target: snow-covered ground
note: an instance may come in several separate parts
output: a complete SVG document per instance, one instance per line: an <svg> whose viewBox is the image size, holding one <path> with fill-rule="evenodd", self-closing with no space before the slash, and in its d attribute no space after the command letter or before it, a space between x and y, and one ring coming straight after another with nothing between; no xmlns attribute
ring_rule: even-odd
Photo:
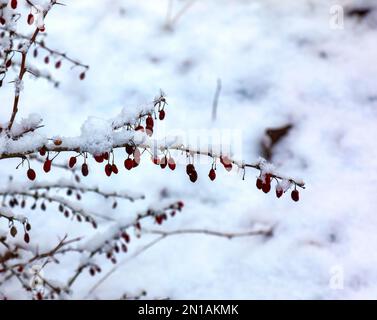
<svg viewBox="0 0 377 320"><path fill-rule="evenodd" d="M165 26L168 7L168 0L120 1L79 0L52 9L46 20L49 45L85 62L91 66L85 81L78 81L78 72L67 67L53 73L62 84L58 90L43 80L25 82L18 120L35 111L43 117L45 126L41 131L49 135L77 135L88 116L111 118L125 106L131 107L152 99L161 88L168 94L167 120L158 124L158 135L182 132L203 139L217 130L231 138L239 156L251 163L259 157L259 148L265 129L293 123L293 128L276 147L271 160L284 174L304 179L307 186L296 204L288 194L277 200L273 192L266 195L255 188L256 170L247 170L245 181L236 169L230 173L220 168L214 183L207 178L210 162L196 165L200 177L194 185L188 180L182 161L174 172L159 169L146 159L137 170L107 178L100 167L85 180L108 188L125 189L145 193L146 200L123 204L111 213L111 203L94 198L87 206L105 214L129 215L165 198L184 200L185 206L183 212L156 229L167 230L190 229L207 229L228 232L250 231L256 224L275 225L273 236L267 239L260 237L244 237L230 240L201 234L180 235L168 237L136 257L132 255L156 236L148 235L132 242L129 253L121 255L116 268L89 296L88 292L103 275L93 278L83 275L74 286L74 298L120 298L125 292L133 295L145 289L149 298L198 299L273 299L277 298L300 299L377 298L377 214L376 186L377 182L377 89L376 85L377 65L377 7L374 1L284 0L197 0L191 5L169 30ZM33 225L31 239L42 246L53 243L64 234L92 237L95 232L90 228L64 219L54 211L29 213ZM343 28L334 24L334 5L349 7L372 5L375 9L362 20L345 15ZM45 273L50 279L64 280L79 263L78 255L64 257L61 265L46 268ZM9 119L11 93L4 90L0 94L0 123ZM212 104L218 78L222 83L216 123L211 121ZM2 184L14 171L17 161L2 160L0 170ZM172 17L191 0L174 0ZM15 281L9 286L10 297L23 297ZM25 181L25 171L15 174L16 181ZM108 271L114 266L104 261L104 272ZM40 170L39 177L52 179Z"/></svg>

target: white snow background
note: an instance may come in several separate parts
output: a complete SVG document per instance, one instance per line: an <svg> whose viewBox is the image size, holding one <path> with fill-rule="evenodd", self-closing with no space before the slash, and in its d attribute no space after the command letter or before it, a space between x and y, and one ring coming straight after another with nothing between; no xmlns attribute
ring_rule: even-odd
<svg viewBox="0 0 377 320"><path fill-rule="evenodd" d="M213 183L207 177L211 164L198 165L199 182L192 184L187 178L183 163L173 172L156 167L144 157L141 166L127 173L122 166L125 154L119 155L120 174L107 179L101 166L92 161L91 174L83 181L105 187L145 193L147 199L133 204L126 201L113 212L110 201L94 198L84 205L104 214L131 215L161 200L162 189L171 201L182 199L185 204L184 211L157 229L170 230L193 228L235 232L249 231L257 223L276 225L273 238L248 237L231 240L203 235L185 235L169 237L133 259L131 254L154 238L150 235L131 242L129 253L121 254L115 271L89 296L88 291L103 274L93 278L86 274L79 278L74 286L74 298L118 299L125 293L134 294L146 289L148 298L197 299L353 299L377 297L377 199L376 195L377 175L377 63L377 6L374 1L284 0L198 0L186 11L171 31L164 29L168 0L116 1L81 0L65 2L67 6L54 7L46 19L48 45L88 64L90 68L85 81L78 81L78 71L63 64L62 70L52 72L62 82L59 90L43 80L25 79L17 120L35 112L43 116L45 127L40 131L48 135L79 136L81 124L90 116L108 119L119 113L123 106L133 106L152 99L161 87L167 94L168 103L166 120L155 125L159 130L235 129L242 133L242 157L250 163L259 157L259 143L266 128L293 122L294 127L276 148L272 161L283 174L301 177L307 184L298 203L293 202L288 194L277 200L273 192L266 195L255 188L256 170L247 170L245 182L235 169L231 174L220 168ZM24 212L32 223L31 242L48 248L67 232L71 236L98 237L91 227L66 221L53 207L45 212ZM331 28L330 7L338 5L371 5L376 9L365 20L345 17L343 29ZM61 265L45 267L45 277L62 281L70 275L79 262L79 256L73 254L64 258ZM12 173L18 182L27 180L24 167L15 172L18 160L2 160L0 168L0 181L4 184ZM6 122L11 111L11 94L2 89L0 96L0 120ZM223 81L216 124L211 123L212 102L218 77ZM37 180L56 179L65 173L54 169L47 175L39 167ZM23 292L15 281L7 287L10 297L23 299ZM178 12L189 0L175 0L173 11ZM344 279L340 286L331 286L334 272ZM105 260L101 265L107 272L113 266ZM0 221L0 228L7 231L7 223Z"/></svg>

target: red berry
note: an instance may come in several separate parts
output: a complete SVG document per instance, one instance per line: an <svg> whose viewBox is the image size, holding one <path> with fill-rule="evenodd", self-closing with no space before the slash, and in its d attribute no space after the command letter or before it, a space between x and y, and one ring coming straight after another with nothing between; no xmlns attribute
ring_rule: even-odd
<svg viewBox="0 0 377 320"><path fill-rule="evenodd" d="M276 190L276 194L277 198L280 198L283 194L283 189L281 187L277 187Z"/></svg>
<svg viewBox="0 0 377 320"><path fill-rule="evenodd" d="M263 183L262 186L262 190L264 193L268 193L271 189L271 184L269 183Z"/></svg>
<svg viewBox="0 0 377 320"><path fill-rule="evenodd" d="M144 127L140 125L136 127L135 130L136 131L140 131L144 132Z"/></svg>
<svg viewBox="0 0 377 320"><path fill-rule="evenodd" d="M38 27L38 28L40 32L44 32L45 30L45 25L44 25L40 27Z"/></svg>
<svg viewBox="0 0 377 320"><path fill-rule="evenodd" d="M134 147L132 145L128 145L128 143L125 148L128 155L130 155L134 153Z"/></svg>
<svg viewBox="0 0 377 320"><path fill-rule="evenodd" d="M216 173L214 169L212 168L209 173L209 175L208 175L211 181L214 181L216 178Z"/></svg>
<svg viewBox="0 0 377 320"><path fill-rule="evenodd" d="M72 168L74 167L77 161L77 158L73 156L69 159L69 167Z"/></svg>
<svg viewBox="0 0 377 320"><path fill-rule="evenodd" d="M157 224L161 225L163 221L163 216L161 215L159 215L155 217L155 222L156 220Z"/></svg>
<svg viewBox="0 0 377 320"><path fill-rule="evenodd" d="M17 0L11 0L11 7L12 9L16 9L17 7Z"/></svg>
<svg viewBox="0 0 377 320"><path fill-rule="evenodd" d="M45 161L43 166L43 170L47 173L51 170L52 160L46 159L46 161Z"/></svg>
<svg viewBox="0 0 377 320"><path fill-rule="evenodd" d="M128 243L130 242L130 237L128 233L124 232L121 234L121 236L127 244Z"/></svg>
<svg viewBox="0 0 377 320"><path fill-rule="evenodd" d="M0 24L4 25L6 22L7 21L3 18L5 17L0 16Z"/></svg>
<svg viewBox="0 0 377 320"><path fill-rule="evenodd" d="M162 109L159 113L159 120L161 120L161 121L165 119L165 111L163 110Z"/></svg>
<svg viewBox="0 0 377 320"><path fill-rule="evenodd" d="M190 181L194 183L197 181L198 176L196 171L192 171L190 175Z"/></svg>
<svg viewBox="0 0 377 320"><path fill-rule="evenodd" d="M79 75L79 79L82 80L84 80L86 75L85 76L85 72L83 72Z"/></svg>
<svg viewBox="0 0 377 320"><path fill-rule="evenodd" d="M60 60L55 63L55 68L58 69L61 67L62 62Z"/></svg>
<svg viewBox="0 0 377 320"><path fill-rule="evenodd" d="M45 156L46 154L46 148L43 146L39 151L39 152L41 156Z"/></svg>
<svg viewBox="0 0 377 320"><path fill-rule="evenodd" d="M34 18L33 14L30 13L27 18L27 22L29 25L33 24L34 20Z"/></svg>
<svg viewBox="0 0 377 320"><path fill-rule="evenodd" d="M292 200L296 202L299 201L299 191L295 189L295 190L292 191L291 196Z"/></svg>
<svg viewBox="0 0 377 320"><path fill-rule="evenodd" d="M166 156L162 158L160 162L160 167L163 169L165 169L167 165L167 163L168 161Z"/></svg>
<svg viewBox="0 0 377 320"><path fill-rule="evenodd" d="M173 158L171 156L168 161L168 165L171 170L174 171L176 168L176 164Z"/></svg>
<svg viewBox="0 0 377 320"><path fill-rule="evenodd" d="M36 174L34 170L30 168L29 170L28 168L27 174L28 178L33 181L34 179L35 181L36 175Z"/></svg>
<svg viewBox="0 0 377 320"><path fill-rule="evenodd" d="M85 163L83 163L81 169L82 174L83 176L87 176L89 173L88 165Z"/></svg>
<svg viewBox="0 0 377 320"><path fill-rule="evenodd" d="M262 179L260 178L259 177L256 181L256 186L260 191L262 189L263 183Z"/></svg>
<svg viewBox="0 0 377 320"><path fill-rule="evenodd" d="M12 64L12 60L10 59L8 60L7 60L6 64L6 68L10 68Z"/></svg>
<svg viewBox="0 0 377 320"><path fill-rule="evenodd" d="M160 159L157 157L152 157L152 162L156 165L160 165Z"/></svg>
<svg viewBox="0 0 377 320"><path fill-rule="evenodd" d="M133 159L133 168L136 168L139 164L141 162L137 162L136 159Z"/></svg>
<svg viewBox="0 0 377 320"><path fill-rule="evenodd" d="M24 241L27 243L31 242L30 241L30 237L28 233L25 233L24 236Z"/></svg>
<svg viewBox="0 0 377 320"><path fill-rule="evenodd" d="M12 237L15 237L17 234L17 230L15 226L12 226L10 230L10 233Z"/></svg>
<svg viewBox="0 0 377 320"><path fill-rule="evenodd" d="M101 155L94 155L94 160L95 158L96 162L101 163L104 161L104 157L102 153Z"/></svg>
<svg viewBox="0 0 377 320"><path fill-rule="evenodd" d="M111 176L112 171L112 167L109 163L107 164L106 164L105 168L105 172L107 176Z"/></svg>
<svg viewBox="0 0 377 320"><path fill-rule="evenodd" d="M109 153L107 152L103 153L102 155L104 159L105 160L109 160Z"/></svg>
<svg viewBox="0 0 377 320"><path fill-rule="evenodd" d="M153 129L154 125L154 121L151 115L149 115L146 120L146 126L149 127Z"/></svg>
<svg viewBox="0 0 377 320"><path fill-rule="evenodd" d="M50 56L46 56L44 59L45 64L48 64L50 60L49 57Z"/></svg>
<svg viewBox="0 0 377 320"><path fill-rule="evenodd" d="M195 169L195 168L193 164L188 164L186 167L186 173L189 175L196 170Z"/></svg>
<svg viewBox="0 0 377 320"><path fill-rule="evenodd" d="M114 174L118 174L119 171L116 165L114 164L112 164L111 169L112 167L112 171Z"/></svg>
<svg viewBox="0 0 377 320"><path fill-rule="evenodd" d="M131 170L133 167L133 160L131 158L127 158L124 162L124 165L127 170Z"/></svg>

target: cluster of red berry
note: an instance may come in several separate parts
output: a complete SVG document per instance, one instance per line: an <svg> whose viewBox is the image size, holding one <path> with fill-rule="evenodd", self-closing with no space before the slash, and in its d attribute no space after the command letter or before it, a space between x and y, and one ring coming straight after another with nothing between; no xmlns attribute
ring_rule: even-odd
<svg viewBox="0 0 377 320"><path fill-rule="evenodd" d="M271 174L270 173L266 173L266 174L261 175L257 178L256 183L256 187L260 190L261 190L265 193L269 193L271 189L271 183L273 178L277 179ZM279 198L282 196L285 191L278 181L277 181L276 188L275 187L276 197ZM295 202L299 201L299 191L298 191L295 183L293 182L295 184L295 188L294 189L291 193L291 197Z"/></svg>
<svg viewBox="0 0 377 320"><path fill-rule="evenodd" d="M139 237L142 229L140 221L141 219L149 217L153 217L155 221L160 226L164 221L168 219L168 216L174 217L178 211L182 211L184 204L181 200L163 209L157 211L150 209L143 215L138 216L134 224L128 225L124 228L120 228L120 231L113 236L112 240L106 240L106 246L97 249L91 253L92 256L98 253L105 253L107 259L109 259L114 265L117 261L115 256L122 251L124 253L128 251L128 246L131 240L131 238L127 230L129 228L134 228L135 234ZM101 272L98 266L92 265L88 265L90 275L94 276L97 272Z"/></svg>

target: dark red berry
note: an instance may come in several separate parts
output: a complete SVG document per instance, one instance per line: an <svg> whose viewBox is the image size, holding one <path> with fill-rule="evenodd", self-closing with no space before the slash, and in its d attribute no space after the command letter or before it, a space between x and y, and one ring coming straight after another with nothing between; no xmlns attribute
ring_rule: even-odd
<svg viewBox="0 0 377 320"><path fill-rule="evenodd" d="M81 169L82 175L84 176L88 176L89 172L88 165L85 163L83 163Z"/></svg>
<svg viewBox="0 0 377 320"><path fill-rule="evenodd" d="M134 146L130 145L127 144L125 148L128 155L130 155L134 153Z"/></svg>
<svg viewBox="0 0 377 320"><path fill-rule="evenodd" d="M69 167L72 168L74 167L77 161L77 158L73 156L72 156L69 161Z"/></svg>
<svg viewBox="0 0 377 320"><path fill-rule="evenodd" d="M52 160L46 159L46 161L45 161L43 166L43 170L47 173L51 170Z"/></svg>
<svg viewBox="0 0 377 320"><path fill-rule="evenodd" d="M133 168L136 168L139 164L141 162L137 162L136 159L133 159Z"/></svg>
<svg viewBox="0 0 377 320"><path fill-rule="evenodd" d="M12 9L16 9L18 4L17 1L18 0L11 0L11 7Z"/></svg>
<svg viewBox="0 0 377 320"><path fill-rule="evenodd" d="M128 233L124 232L121 234L121 237L126 241L124 242L129 243L130 241L130 237Z"/></svg>
<svg viewBox="0 0 377 320"><path fill-rule="evenodd" d="M50 56L46 56L44 59L45 64L48 64L50 60L49 57Z"/></svg>
<svg viewBox="0 0 377 320"><path fill-rule="evenodd" d="M160 165L160 159L157 157L152 157L152 162L156 165Z"/></svg>
<svg viewBox="0 0 377 320"><path fill-rule="evenodd" d="M275 192L276 190L276 197L279 198L283 195L284 192L282 187L278 184L276 187Z"/></svg>
<svg viewBox="0 0 377 320"><path fill-rule="evenodd" d="M109 154L110 153L106 152L102 154L104 160L109 160Z"/></svg>
<svg viewBox="0 0 377 320"><path fill-rule="evenodd" d="M162 224L163 220L164 220L162 215L157 215L155 218L156 223L160 225Z"/></svg>
<svg viewBox="0 0 377 320"><path fill-rule="evenodd" d="M214 181L216 178L216 173L214 169L212 168L210 171L208 177L209 175L210 180Z"/></svg>
<svg viewBox="0 0 377 320"><path fill-rule="evenodd" d="M45 156L46 154L46 149L47 148L43 147L39 150L39 152L41 156Z"/></svg>
<svg viewBox="0 0 377 320"><path fill-rule="evenodd" d="M85 72L83 72L79 75L79 79L81 80L84 80L86 75Z"/></svg>
<svg viewBox="0 0 377 320"><path fill-rule="evenodd" d="M33 14L30 13L27 18L27 22L29 25L33 24L34 20L34 18Z"/></svg>
<svg viewBox="0 0 377 320"><path fill-rule="evenodd" d="M256 182L256 186L260 191L262 189L263 183L262 179L261 178L257 178Z"/></svg>
<svg viewBox="0 0 377 320"><path fill-rule="evenodd" d="M144 127L140 125L136 127L135 130L136 131L140 131L144 132Z"/></svg>
<svg viewBox="0 0 377 320"><path fill-rule="evenodd" d="M15 237L17 234L17 230L15 226L12 226L10 230L10 233L12 237Z"/></svg>
<svg viewBox="0 0 377 320"><path fill-rule="evenodd" d="M27 243L31 242L30 241L30 237L28 233L25 233L24 236L24 241Z"/></svg>
<svg viewBox="0 0 377 320"><path fill-rule="evenodd" d="M114 174L118 174L119 171L116 165L114 164L112 164L111 169L112 167L112 171Z"/></svg>
<svg viewBox="0 0 377 320"><path fill-rule="evenodd" d="M112 168L111 164L107 163L109 164L106 164L105 168L105 172L107 176L111 176L112 172Z"/></svg>
<svg viewBox="0 0 377 320"><path fill-rule="evenodd" d="M6 64L6 68L10 68L12 64L12 60L10 59L8 60L7 60Z"/></svg>
<svg viewBox="0 0 377 320"><path fill-rule="evenodd" d="M160 167L163 169L165 169L167 165L167 163L168 161L166 156L162 158L160 162Z"/></svg>
<svg viewBox="0 0 377 320"><path fill-rule="evenodd" d="M61 67L62 62L60 60L55 63L55 68L58 69Z"/></svg>
<svg viewBox="0 0 377 320"><path fill-rule="evenodd" d="M165 111L163 110L162 109L159 113L159 120L161 120L161 121L165 119Z"/></svg>
<svg viewBox="0 0 377 320"><path fill-rule="evenodd" d="M31 229L31 225L28 223L26 223L25 226L26 231L30 231Z"/></svg>
<svg viewBox="0 0 377 320"><path fill-rule="evenodd" d="M151 115L149 115L146 120L146 126L153 129L154 125L154 121Z"/></svg>
<svg viewBox="0 0 377 320"><path fill-rule="evenodd" d="M102 153L101 155L95 155L93 156L96 162L101 163L104 161L104 157Z"/></svg>
<svg viewBox="0 0 377 320"><path fill-rule="evenodd" d="M6 23L6 19L5 21L4 17L0 16L0 24L3 25Z"/></svg>
<svg viewBox="0 0 377 320"><path fill-rule="evenodd" d="M190 175L190 181L194 183L197 181L198 176L196 171L192 171Z"/></svg>
<svg viewBox="0 0 377 320"><path fill-rule="evenodd" d="M171 156L168 160L168 165L169 167L173 172L176 168L176 164L173 158Z"/></svg>
<svg viewBox="0 0 377 320"><path fill-rule="evenodd" d="M195 172L195 168L193 164L188 164L186 167L186 172L189 176L194 170Z"/></svg>
<svg viewBox="0 0 377 320"><path fill-rule="evenodd" d="M264 193L268 193L271 189L271 184L269 183L263 183L262 186L262 190Z"/></svg>
<svg viewBox="0 0 377 320"><path fill-rule="evenodd" d="M27 174L28 178L33 181L34 179L35 181L36 175L36 174L34 170L30 168L29 170L28 168Z"/></svg>
<svg viewBox="0 0 377 320"><path fill-rule="evenodd" d="M124 165L127 170L131 170L133 167L133 160L131 158L127 158L124 162Z"/></svg>
<svg viewBox="0 0 377 320"><path fill-rule="evenodd" d="M299 201L299 191L295 189L295 191L294 189L291 193L291 196L292 200L296 202Z"/></svg>

